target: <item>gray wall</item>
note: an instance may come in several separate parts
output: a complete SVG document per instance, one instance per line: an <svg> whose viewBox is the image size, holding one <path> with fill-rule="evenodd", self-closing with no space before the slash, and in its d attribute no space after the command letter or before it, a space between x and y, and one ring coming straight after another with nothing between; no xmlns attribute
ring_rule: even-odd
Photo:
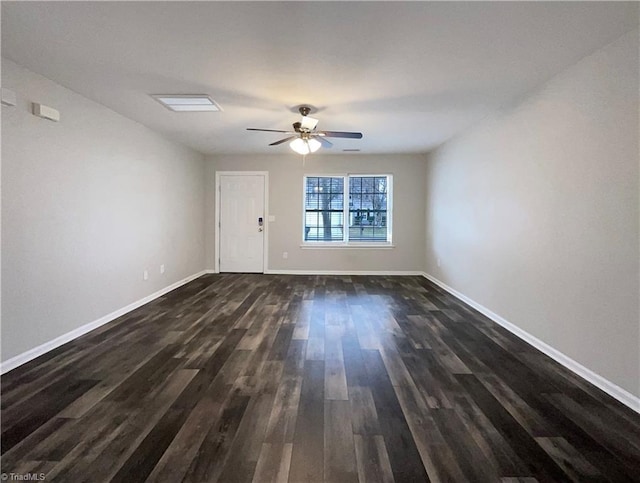
<svg viewBox="0 0 640 483"><path fill-rule="evenodd" d="M638 31L626 35L561 73L516 107L509 109L444 145L429 157L427 181L427 272L477 302L633 394L639 395L639 216Z"/></svg>
<svg viewBox="0 0 640 483"><path fill-rule="evenodd" d="M4 361L97 319L204 269L204 163L202 155L168 141L141 125L21 67L2 58L2 85L15 91L20 101L16 107L2 107L2 357ZM30 115L30 101L43 103L60 110L62 119L58 124ZM149 269L149 281L142 280L143 269ZM164 275L159 274L159 264L167 266Z"/></svg>
<svg viewBox="0 0 640 483"><path fill-rule="evenodd" d="M293 153L280 155L258 156L216 156L208 158L207 169L207 265L211 270L214 266L215 171L269 171L269 214L275 216L276 220L269 224L269 270L336 271L424 271L425 222L424 193L426 168L424 156L414 155L309 155L303 165L302 157ZM301 248L302 237L303 181L304 174L326 174L382 173L393 175L394 184L393 211L393 242L395 248L375 249L357 248ZM289 255L288 259L283 259L281 254L286 251Z"/></svg>

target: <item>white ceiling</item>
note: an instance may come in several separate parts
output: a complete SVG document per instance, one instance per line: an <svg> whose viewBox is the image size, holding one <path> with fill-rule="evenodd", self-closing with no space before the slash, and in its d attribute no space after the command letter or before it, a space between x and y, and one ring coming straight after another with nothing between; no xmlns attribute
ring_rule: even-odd
<svg viewBox="0 0 640 483"><path fill-rule="evenodd" d="M280 134L245 131L246 126L287 130L298 117L291 108L306 102L318 107L319 129L362 131L363 140L336 140L333 152L340 153L342 149L361 148L363 153L397 153L426 152L500 107L513 102L576 61L638 26L638 3L555 2L477 2L29 2L2 2L2 55L120 113L203 153L267 153L290 152L287 145L268 147ZM168 93L209 93L225 110L220 113L173 113L147 95Z"/></svg>

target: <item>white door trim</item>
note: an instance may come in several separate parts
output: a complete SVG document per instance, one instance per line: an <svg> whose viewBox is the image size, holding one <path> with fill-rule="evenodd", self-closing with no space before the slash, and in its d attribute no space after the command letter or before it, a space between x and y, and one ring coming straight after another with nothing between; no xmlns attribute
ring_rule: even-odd
<svg viewBox="0 0 640 483"><path fill-rule="evenodd" d="M264 235L263 252L263 272L268 272L268 262L269 218L269 210L268 206L269 192L269 184L268 171L215 171L215 224L214 228L215 232L214 241L214 273L220 273L220 196L221 192L220 190L221 176L264 176Z"/></svg>

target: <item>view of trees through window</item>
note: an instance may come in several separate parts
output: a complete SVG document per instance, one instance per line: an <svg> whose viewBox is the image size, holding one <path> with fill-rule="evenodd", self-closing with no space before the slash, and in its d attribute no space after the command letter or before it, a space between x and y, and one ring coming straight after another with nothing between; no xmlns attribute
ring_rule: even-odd
<svg viewBox="0 0 640 483"><path fill-rule="evenodd" d="M308 177L306 181L305 206L305 241L343 241L344 237L344 177Z"/></svg>
<svg viewBox="0 0 640 483"><path fill-rule="evenodd" d="M383 176L377 177L349 177L349 241L387 241L387 177Z"/></svg>
<svg viewBox="0 0 640 483"><path fill-rule="evenodd" d="M305 218L304 241L337 242L389 242L388 217L388 197L390 180L388 176L310 177L305 177Z"/></svg>

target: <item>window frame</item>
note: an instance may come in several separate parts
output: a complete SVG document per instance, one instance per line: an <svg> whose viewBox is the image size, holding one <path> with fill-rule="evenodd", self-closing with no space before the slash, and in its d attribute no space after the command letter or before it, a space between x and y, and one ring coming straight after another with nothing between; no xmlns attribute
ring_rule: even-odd
<svg viewBox="0 0 640 483"><path fill-rule="evenodd" d="M392 238L393 234L393 175L389 173L342 173L338 174L330 173L317 174L309 173L303 175L302 205L302 225L300 230L302 239L301 248L365 248L382 249L394 247ZM387 237L386 241L355 241L349 240L349 216L350 208L349 204L350 196L350 178L358 178L361 177L387 177L387 207L386 211L387 215L386 225L387 231ZM343 182L343 239L334 241L309 241L305 240L307 189L307 178L342 178Z"/></svg>

